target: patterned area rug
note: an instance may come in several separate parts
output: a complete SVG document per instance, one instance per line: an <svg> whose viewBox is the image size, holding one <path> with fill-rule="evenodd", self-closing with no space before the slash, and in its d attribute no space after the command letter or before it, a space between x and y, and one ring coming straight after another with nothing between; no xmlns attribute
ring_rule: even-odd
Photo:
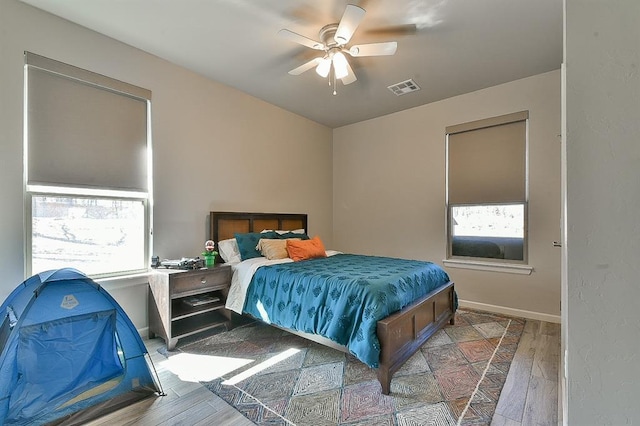
<svg viewBox="0 0 640 426"><path fill-rule="evenodd" d="M209 390L222 398L257 425L489 425L493 415L524 326L524 320L484 312L459 309L456 315L456 324L439 331L393 376L390 396L382 395L375 371L351 356L263 324L253 323L179 346L176 350L183 353L249 360L248 364L213 380L203 383ZM278 356L287 358L275 362Z"/></svg>

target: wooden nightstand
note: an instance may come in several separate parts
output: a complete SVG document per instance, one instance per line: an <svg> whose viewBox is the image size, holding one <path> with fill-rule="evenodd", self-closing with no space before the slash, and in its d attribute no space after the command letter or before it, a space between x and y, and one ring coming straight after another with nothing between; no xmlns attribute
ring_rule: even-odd
<svg viewBox="0 0 640 426"><path fill-rule="evenodd" d="M231 329L231 312L224 308L231 281L232 271L231 266L222 264L210 268L191 270L159 269L153 270L149 278L148 314L149 318L149 338L153 338L157 335L163 337L169 350L174 349L178 339L186 337L224 324Z"/></svg>

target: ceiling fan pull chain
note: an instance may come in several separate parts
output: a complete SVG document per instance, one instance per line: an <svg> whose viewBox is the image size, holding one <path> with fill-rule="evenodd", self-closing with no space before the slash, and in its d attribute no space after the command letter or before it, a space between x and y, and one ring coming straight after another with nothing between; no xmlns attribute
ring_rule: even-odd
<svg viewBox="0 0 640 426"><path fill-rule="evenodd" d="M336 74L334 70L332 74L333 80L333 94L334 96L337 95L337 91Z"/></svg>

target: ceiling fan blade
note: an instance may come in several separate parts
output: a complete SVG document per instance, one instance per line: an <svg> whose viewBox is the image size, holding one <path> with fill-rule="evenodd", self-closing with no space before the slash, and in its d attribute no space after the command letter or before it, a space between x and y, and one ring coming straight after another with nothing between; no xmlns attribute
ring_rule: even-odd
<svg viewBox="0 0 640 426"><path fill-rule="evenodd" d="M334 36L335 41L339 44L342 45L346 44L350 40L366 12L365 10L357 6L350 4L348 4L342 17Z"/></svg>
<svg viewBox="0 0 640 426"><path fill-rule="evenodd" d="M320 42L311 39L291 31L286 29L282 29L277 33L282 37L290 41L318 50L324 50L324 45Z"/></svg>
<svg viewBox="0 0 640 426"><path fill-rule="evenodd" d="M315 67L319 64L322 59L323 58L319 57L311 60L288 72L291 75L299 75L306 71L307 71Z"/></svg>
<svg viewBox="0 0 640 426"><path fill-rule="evenodd" d="M359 45L355 45L351 47L348 51L351 55L355 57L372 56L381 56L394 55L397 49L397 42L384 42L382 43L375 43Z"/></svg>
<svg viewBox="0 0 640 426"><path fill-rule="evenodd" d="M341 79L344 85L347 85L352 83L356 81L357 79L353 70L350 66L348 62L347 61L347 65L346 65L348 73L346 76Z"/></svg>
<svg viewBox="0 0 640 426"><path fill-rule="evenodd" d="M366 30L364 34L375 36L382 36L386 37L401 36L412 35L416 33L418 29L416 24L401 24L399 25L376 28Z"/></svg>

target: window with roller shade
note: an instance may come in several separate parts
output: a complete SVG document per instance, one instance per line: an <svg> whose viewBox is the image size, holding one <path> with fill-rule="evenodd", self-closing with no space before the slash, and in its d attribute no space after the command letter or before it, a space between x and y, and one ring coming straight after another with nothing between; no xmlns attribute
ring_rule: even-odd
<svg viewBox="0 0 640 426"><path fill-rule="evenodd" d="M447 153L447 232L448 236L447 259L465 259L495 262L527 263L527 208L528 204L527 173L527 142L528 112L524 111L502 116L446 127Z"/></svg>
<svg viewBox="0 0 640 426"><path fill-rule="evenodd" d="M73 267L93 277L114 276L147 271L151 238L151 178L150 91L98 74L25 51L25 106L24 125L27 263L27 275L62 267Z"/></svg>

